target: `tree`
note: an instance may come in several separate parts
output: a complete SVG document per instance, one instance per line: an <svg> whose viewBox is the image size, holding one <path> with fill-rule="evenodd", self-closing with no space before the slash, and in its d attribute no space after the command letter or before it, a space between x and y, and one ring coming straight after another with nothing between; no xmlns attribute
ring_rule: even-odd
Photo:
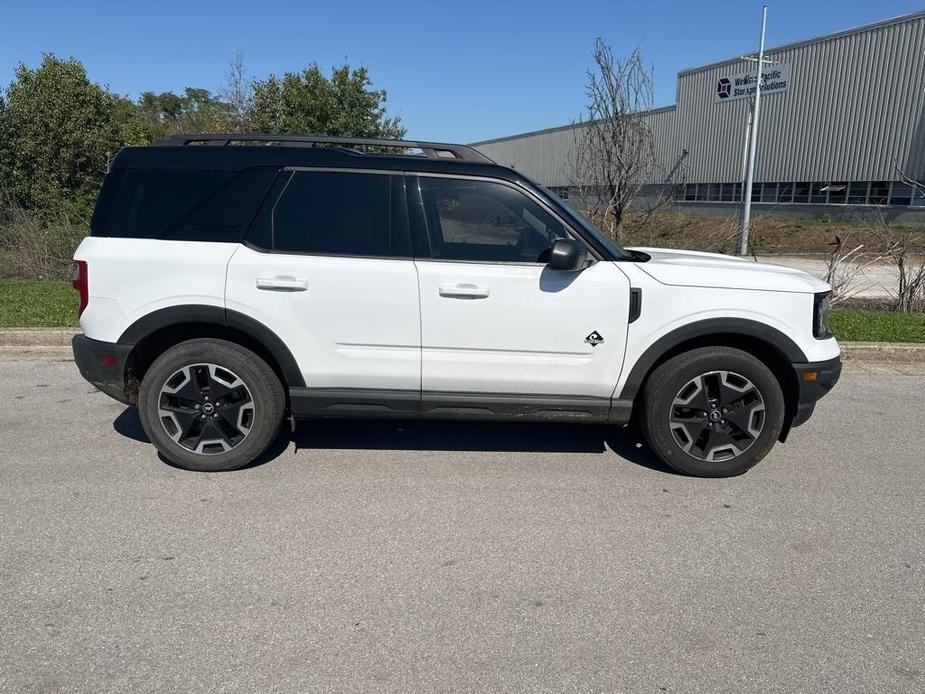
<svg viewBox="0 0 925 694"><path fill-rule="evenodd" d="M45 54L39 67L33 71L22 64L17 68L15 80L7 88L0 113L0 189L24 208L56 214L64 210L78 217L87 217L111 158L120 147L126 144L143 144L150 137L125 100L90 82L82 64L74 59L62 60L51 54Z"/></svg>
<svg viewBox="0 0 925 694"><path fill-rule="evenodd" d="M137 105L140 113L154 133L160 137L167 135L181 133L195 133L224 132L229 130L232 117L232 107L226 102L214 96L206 89L187 87L181 95L169 91L158 94L149 91L141 93Z"/></svg>
<svg viewBox="0 0 925 694"><path fill-rule="evenodd" d="M646 120L646 112L653 107L653 82L651 73L645 69L640 51L635 50L623 59L616 59L610 47L598 37L593 54L595 69L587 71L586 94L588 100L586 111L575 124L573 145L569 163L568 177L590 215L603 225L612 238L618 239L624 224L627 209L638 197L644 185L664 181L656 190L656 198L649 200L648 213L663 205L670 197L664 193L676 185L681 175L684 155L666 172L657 160L652 132Z"/></svg>
<svg viewBox="0 0 925 694"><path fill-rule="evenodd" d="M255 132L290 134L307 134L397 139L404 137L405 131L397 117L387 117L384 104L387 96L385 90L371 90L371 81L365 67L353 68L346 64L332 69L330 78L325 77L315 62L299 73L287 72L280 78L274 75L253 83L253 99L250 114L250 124Z"/></svg>
<svg viewBox="0 0 925 694"><path fill-rule="evenodd" d="M228 113L229 131L237 133L244 133L250 131L250 118L253 101L253 81L248 78L245 67L243 53L237 50L225 78L225 84L220 93L221 97L228 105Z"/></svg>

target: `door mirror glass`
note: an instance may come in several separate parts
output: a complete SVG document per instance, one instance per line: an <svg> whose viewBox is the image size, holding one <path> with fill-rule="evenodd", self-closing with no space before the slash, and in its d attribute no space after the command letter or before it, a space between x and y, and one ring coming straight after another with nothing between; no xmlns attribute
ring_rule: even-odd
<svg viewBox="0 0 925 694"><path fill-rule="evenodd" d="M584 246L576 241L569 239L559 239L554 242L550 251L549 267L555 270L570 272L583 269L587 260L587 251Z"/></svg>

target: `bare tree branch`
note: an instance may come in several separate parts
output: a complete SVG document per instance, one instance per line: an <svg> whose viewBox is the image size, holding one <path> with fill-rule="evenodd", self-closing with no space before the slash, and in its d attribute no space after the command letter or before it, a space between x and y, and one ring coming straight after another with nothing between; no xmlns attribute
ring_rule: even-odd
<svg viewBox="0 0 925 694"><path fill-rule="evenodd" d="M624 59L615 58L611 49L602 39L597 38L593 54L595 67L587 72L586 90L587 104L585 113L574 123L572 150L569 159L567 177L589 215L599 221L611 238L618 239L626 220L626 211L647 184L663 183L641 208L643 222L656 209L662 207L671 199L673 187L683 174L685 151L669 170L665 170L657 160L652 130L647 121L647 112L652 109L654 96L652 72L646 70L640 51L636 48Z"/></svg>

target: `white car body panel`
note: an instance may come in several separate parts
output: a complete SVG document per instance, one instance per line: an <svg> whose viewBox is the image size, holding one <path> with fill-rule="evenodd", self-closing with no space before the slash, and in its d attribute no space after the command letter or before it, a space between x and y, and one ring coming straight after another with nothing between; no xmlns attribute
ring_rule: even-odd
<svg viewBox="0 0 925 694"><path fill-rule="evenodd" d="M647 273L663 284L688 287L693 286L733 289L816 293L830 290L829 285L803 271L783 266L758 263L746 259L718 254L689 251L648 248L633 248L651 255L651 259L639 266Z"/></svg>
<svg viewBox="0 0 925 694"><path fill-rule="evenodd" d="M615 392L618 396L625 384L631 368L648 348L662 337L685 325L714 318L736 318L754 321L774 329L790 338L804 353L807 361L823 361L839 356L840 351L835 338L817 340L812 333L813 293L773 290L751 290L693 286L680 287L661 283L652 276L647 263L620 263L633 285L642 289L642 311L639 319L629 326L624 367ZM797 287L806 282L799 277ZM698 281L696 277L689 277L690 282Z"/></svg>
<svg viewBox="0 0 925 694"><path fill-rule="evenodd" d="M610 397L619 374L623 356L629 301L629 280L614 262L598 262L580 272L559 272L542 265L473 263L418 260L422 331L422 388L426 392L490 393ZM597 330L605 340L595 347L584 339ZM452 297L455 286L476 293L478 297Z"/></svg>
<svg viewBox="0 0 925 694"><path fill-rule="evenodd" d="M420 352L420 311L416 271L412 260L289 254L260 252L240 245L228 266L227 308L248 316L266 326L285 343L296 360L308 387L419 390L421 381ZM258 281L264 284L274 279L307 284L305 291L258 289Z"/></svg>
<svg viewBox="0 0 925 694"><path fill-rule="evenodd" d="M228 261L238 248L238 244L144 239L86 237L75 252L74 260L86 260L89 266L89 304L80 319L80 327L87 336L100 341L116 342L124 331L137 320L160 309L184 305L203 305L224 307L225 273Z"/></svg>

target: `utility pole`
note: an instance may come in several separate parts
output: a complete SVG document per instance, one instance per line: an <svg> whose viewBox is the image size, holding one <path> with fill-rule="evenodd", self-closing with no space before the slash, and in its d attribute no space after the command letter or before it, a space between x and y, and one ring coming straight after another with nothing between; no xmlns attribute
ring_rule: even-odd
<svg viewBox="0 0 925 694"><path fill-rule="evenodd" d="M751 202L755 163L755 156L758 137L759 115L762 75L764 59L765 32L767 12L767 5L763 5L762 12L759 47L757 62L757 77L751 117L751 123L747 165L743 193L743 209L739 248L739 256L745 256L748 252L748 242L751 211Z"/></svg>

